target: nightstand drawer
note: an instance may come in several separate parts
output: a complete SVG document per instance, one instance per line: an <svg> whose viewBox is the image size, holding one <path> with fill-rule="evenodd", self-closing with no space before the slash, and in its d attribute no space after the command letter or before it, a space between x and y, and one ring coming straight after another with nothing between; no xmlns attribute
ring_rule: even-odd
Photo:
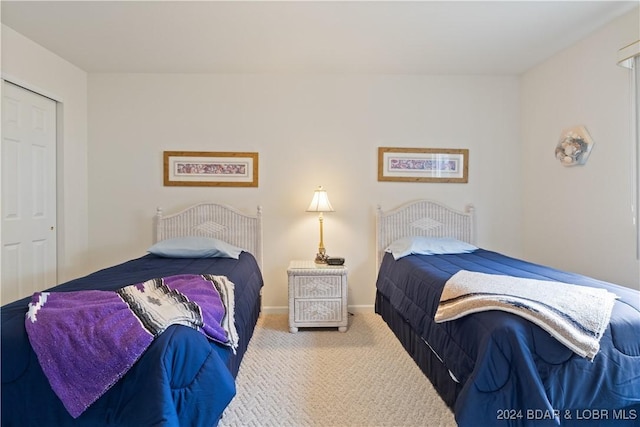
<svg viewBox="0 0 640 427"><path fill-rule="evenodd" d="M295 289L294 298L340 298L342 291L342 276L296 276L294 280L295 284Z"/></svg>
<svg viewBox="0 0 640 427"><path fill-rule="evenodd" d="M342 302L340 299L332 300L295 300L295 322L338 322L342 321Z"/></svg>

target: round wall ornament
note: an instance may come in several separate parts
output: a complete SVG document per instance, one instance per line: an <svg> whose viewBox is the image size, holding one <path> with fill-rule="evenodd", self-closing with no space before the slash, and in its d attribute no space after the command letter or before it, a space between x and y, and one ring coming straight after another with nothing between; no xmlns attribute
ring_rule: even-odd
<svg viewBox="0 0 640 427"><path fill-rule="evenodd" d="M589 156L594 143L585 127L583 126L577 126L572 128L563 130L559 141L555 149L555 157L560 161L563 166L567 166L584 165Z"/></svg>

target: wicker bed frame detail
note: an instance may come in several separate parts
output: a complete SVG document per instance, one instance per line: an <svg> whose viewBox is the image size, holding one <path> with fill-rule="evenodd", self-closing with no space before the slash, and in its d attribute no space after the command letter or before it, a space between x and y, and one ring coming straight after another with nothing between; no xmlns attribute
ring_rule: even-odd
<svg viewBox="0 0 640 427"><path fill-rule="evenodd" d="M165 216L161 208L157 208L155 219L155 242L162 240L176 237L191 236L213 237L237 246L253 254L262 270L263 262L262 233L262 210L259 205L255 216L247 215L227 205L215 203L202 203L190 207L180 212Z"/></svg>
<svg viewBox="0 0 640 427"><path fill-rule="evenodd" d="M416 200L402 205L390 211L384 211L378 205L376 220L376 268L380 267L385 250L391 243L400 238L412 236L439 237L452 237L472 244L476 244L475 227L475 211L473 205L467 205L464 211L455 210L445 205L429 200Z"/></svg>

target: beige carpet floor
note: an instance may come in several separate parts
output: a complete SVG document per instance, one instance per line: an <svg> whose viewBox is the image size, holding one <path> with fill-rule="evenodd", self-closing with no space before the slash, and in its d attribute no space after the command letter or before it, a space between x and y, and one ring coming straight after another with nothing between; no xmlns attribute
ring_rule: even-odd
<svg viewBox="0 0 640 427"><path fill-rule="evenodd" d="M456 427L452 413L439 397L430 383L379 316L372 313L358 313L350 317L349 330L342 334L335 328L302 329L294 335L288 331L288 317L284 315L262 315L241 366L237 379L237 395L226 410L220 423L221 427L242 426L336 426L407 426Z"/></svg>

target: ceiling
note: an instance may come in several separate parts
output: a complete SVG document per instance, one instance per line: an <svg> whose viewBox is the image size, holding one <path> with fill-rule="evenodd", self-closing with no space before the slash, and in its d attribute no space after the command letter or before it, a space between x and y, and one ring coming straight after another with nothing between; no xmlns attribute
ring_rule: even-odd
<svg viewBox="0 0 640 427"><path fill-rule="evenodd" d="M608 22L639 5L639 1L323 1L1 1L1 18L3 23L87 72L210 73L343 73L458 74L519 74L581 39Z"/></svg>

